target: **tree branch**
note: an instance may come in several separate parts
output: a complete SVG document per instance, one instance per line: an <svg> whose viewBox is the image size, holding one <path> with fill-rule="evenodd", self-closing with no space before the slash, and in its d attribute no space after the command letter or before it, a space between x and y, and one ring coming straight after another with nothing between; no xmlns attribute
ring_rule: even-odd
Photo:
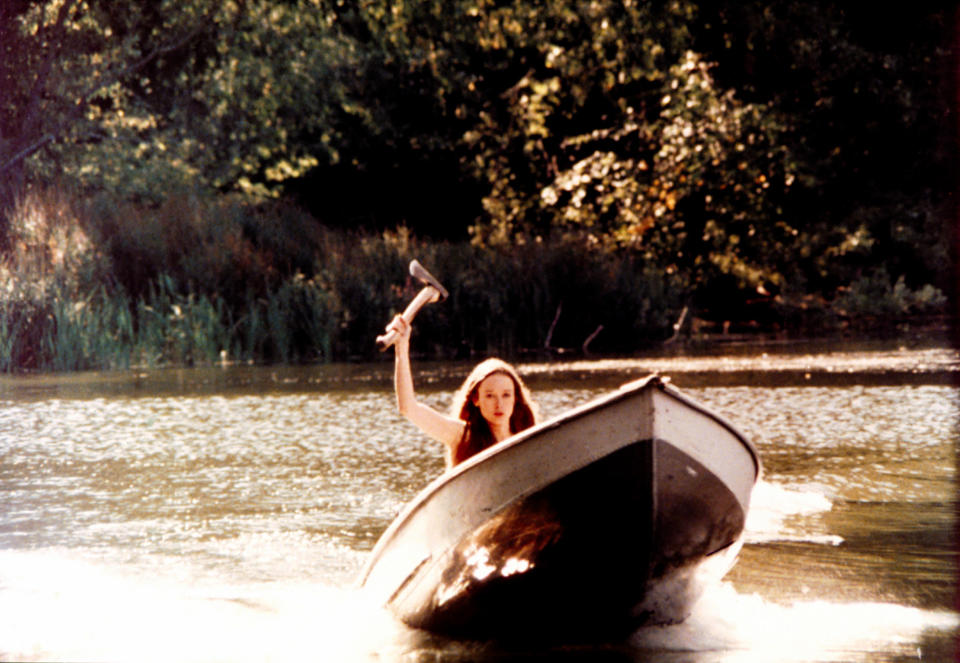
<svg viewBox="0 0 960 663"><path fill-rule="evenodd" d="M17 163L27 158L42 148L49 143L56 140L55 134L47 134L12 157L0 167L0 174L4 173L11 168Z"/></svg>
<svg viewBox="0 0 960 663"><path fill-rule="evenodd" d="M202 20L198 25L188 32L182 38L164 45L159 46L141 59L125 67L114 74L106 77L83 93L76 103L76 108L82 108L90 98L102 89L120 80L143 67L151 61L161 55L175 51L184 46L201 32L205 26Z"/></svg>

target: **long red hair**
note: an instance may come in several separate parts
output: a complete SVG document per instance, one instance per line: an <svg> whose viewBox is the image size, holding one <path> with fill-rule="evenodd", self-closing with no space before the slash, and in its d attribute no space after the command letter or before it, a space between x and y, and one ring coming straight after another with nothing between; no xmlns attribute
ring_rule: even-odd
<svg viewBox="0 0 960 663"><path fill-rule="evenodd" d="M500 359L490 358L477 365L457 392L451 408L451 414L465 422L464 432L452 454L451 463L454 466L494 444L496 440L487 422L482 415L478 406L474 403L481 383L489 376L499 374L508 376L513 381L515 398L513 411L509 421L511 434L515 434L535 425L538 417L536 406L531 397L529 391L514 367Z"/></svg>

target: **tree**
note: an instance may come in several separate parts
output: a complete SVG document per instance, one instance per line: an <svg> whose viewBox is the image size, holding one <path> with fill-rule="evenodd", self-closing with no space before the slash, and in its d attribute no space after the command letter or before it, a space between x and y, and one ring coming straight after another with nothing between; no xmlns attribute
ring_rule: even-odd
<svg viewBox="0 0 960 663"><path fill-rule="evenodd" d="M189 45L204 31L203 7L181 2L173 19L149 23L155 12L141 10L133 3L98 3L92 0L22 0L4 5L0 15L4 56L0 71L4 94L0 108L0 169L8 183L2 202L9 204L30 173L51 179L65 173L87 176L91 163L83 158L91 147L111 142L132 142L153 122L131 103L130 83L156 61ZM43 149L48 155L42 160L33 158Z"/></svg>
<svg viewBox="0 0 960 663"><path fill-rule="evenodd" d="M885 8L824 0L801 2L702 2L694 29L694 47L718 63L714 73L719 84L736 89L745 102L769 104L787 119L781 141L790 146L798 171L786 213L798 232L794 263L795 278L803 281L801 289L830 293L883 265L889 269L891 293L898 276L906 274L912 288L931 283L948 289L954 280L949 247L956 158L954 84L956 2L933 2Z"/></svg>
<svg viewBox="0 0 960 663"><path fill-rule="evenodd" d="M328 14L313 3L252 1L238 4L201 0L142 3L107 0L24 0L3 5L4 55L1 74L5 92L0 109L0 167L13 184L4 192L7 202L30 177L49 181L61 176L85 185L151 201L181 187L221 190L239 189L265 194L276 194L276 184L302 172L323 157L337 159L337 138L331 134L329 118L347 88L358 54L348 40L338 40L327 28Z"/></svg>
<svg viewBox="0 0 960 663"><path fill-rule="evenodd" d="M717 273L733 275L738 282L755 286L780 280L776 267L794 233L777 205L794 180L789 148L782 144L783 118L766 104L740 102L733 91L716 86L708 63L688 46L697 6L691 2L649 3L593 2L588 5L560 1L546 2L420 4L386 33L403 34L430 58L430 67L442 90L465 89L454 112L468 124L460 142L461 161L489 186L483 200L485 217L472 226L475 241L493 245L532 240L554 234L576 235L598 246L627 248L692 281Z"/></svg>
<svg viewBox="0 0 960 663"><path fill-rule="evenodd" d="M943 138L953 118L945 91L952 7L946 1L890 15L829 0L759 2L511 0L459 0L400 3L389 0L163 0L145 5L129 0L9 0L0 6L0 162L5 206L31 181L62 181L151 204L178 190L212 193L238 191L254 197L296 196L329 225L387 228L402 224L420 232L498 246L555 235L576 238L583 246L635 253L694 284L722 280L740 288L832 294L887 262L891 289L903 274L907 288L950 282L944 207L951 201L954 142Z"/></svg>

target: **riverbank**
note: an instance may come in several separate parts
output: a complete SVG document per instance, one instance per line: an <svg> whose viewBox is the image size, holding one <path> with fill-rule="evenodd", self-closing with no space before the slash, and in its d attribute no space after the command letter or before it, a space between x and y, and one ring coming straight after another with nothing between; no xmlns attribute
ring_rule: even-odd
<svg viewBox="0 0 960 663"><path fill-rule="evenodd" d="M144 207L102 199L82 204L66 194L48 191L23 203L0 256L0 372L53 372L231 364L287 364L374 360L378 354L373 341L389 320L408 303L421 286L408 276L409 260L417 257L451 292L446 302L426 307L417 319L413 351L429 358L622 355L704 344L788 342L796 338L909 334L929 326L949 327L947 296L931 285L909 288L902 279L863 279L829 297L817 292L792 292L784 285L776 292L728 279L713 280L657 262L641 250L603 249L582 238L566 236L491 248L465 241L440 241L417 237L404 228L378 233L329 229L301 210L281 203L257 204L231 198L201 200L172 198L159 207Z"/></svg>
<svg viewBox="0 0 960 663"><path fill-rule="evenodd" d="M769 386L795 386L822 387L852 385L960 385L960 350L943 335L931 335L881 339L814 339L760 343L735 343L676 346L667 351L652 350L629 357L519 357L516 364L527 382L536 390L569 387L587 382L612 389L628 381L656 372L684 387L753 386L759 379ZM191 367L164 367L61 373L36 372L26 375L0 375L0 396L18 400L57 399L94 399L136 395L193 396L197 397L340 392L377 389L387 397L393 388L393 363L386 354L371 362L352 362L262 365L239 363ZM473 366L474 360L432 360L420 357L414 365L419 390L425 393L454 391Z"/></svg>

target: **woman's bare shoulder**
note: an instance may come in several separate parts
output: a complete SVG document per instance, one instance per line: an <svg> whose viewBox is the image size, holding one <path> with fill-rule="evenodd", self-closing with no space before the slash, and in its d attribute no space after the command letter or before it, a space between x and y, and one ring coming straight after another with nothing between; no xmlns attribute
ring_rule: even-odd
<svg viewBox="0 0 960 663"><path fill-rule="evenodd" d="M427 405L418 402L410 403L404 414L407 418L430 437L445 444L449 448L454 448L463 435L466 423L461 420L436 410Z"/></svg>

